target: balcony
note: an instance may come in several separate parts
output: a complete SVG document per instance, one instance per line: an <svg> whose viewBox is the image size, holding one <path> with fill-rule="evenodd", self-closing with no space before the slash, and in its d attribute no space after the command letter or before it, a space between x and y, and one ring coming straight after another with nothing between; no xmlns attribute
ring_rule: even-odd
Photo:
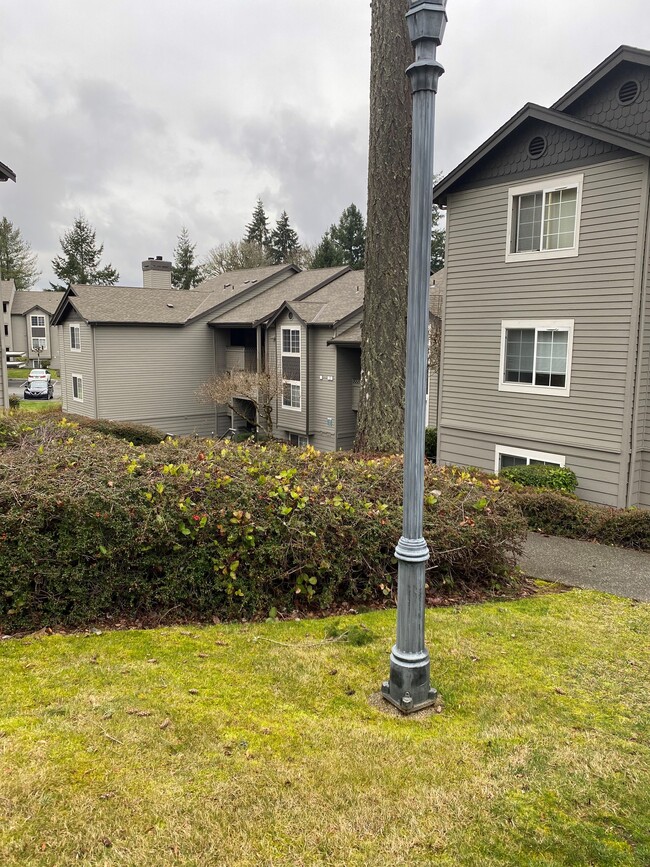
<svg viewBox="0 0 650 867"><path fill-rule="evenodd" d="M243 371L256 372L256 362L257 356L255 348L247 347L226 347L226 371Z"/></svg>

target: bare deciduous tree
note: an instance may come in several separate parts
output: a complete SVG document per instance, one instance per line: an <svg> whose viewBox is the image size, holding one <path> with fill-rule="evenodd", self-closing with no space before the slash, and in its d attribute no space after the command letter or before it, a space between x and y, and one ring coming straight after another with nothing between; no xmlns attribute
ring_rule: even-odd
<svg viewBox="0 0 650 867"><path fill-rule="evenodd" d="M271 437L273 429L273 409L274 401L278 394L278 380L276 376L265 372L259 373L254 371L234 370L213 378L202 385L198 391L199 398L204 402L227 406L229 410L247 423L255 426L265 437Z"/></svg>

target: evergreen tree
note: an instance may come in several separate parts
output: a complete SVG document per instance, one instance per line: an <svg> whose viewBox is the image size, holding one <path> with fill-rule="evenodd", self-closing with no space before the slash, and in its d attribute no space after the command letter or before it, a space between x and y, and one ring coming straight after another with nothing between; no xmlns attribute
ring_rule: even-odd
<svg viewBox="0 0 650 867"><path fill-rule="evenodd" d="M343 265L343 254L338 244L332 240L331 231L327 230L324 234L314 253L312 264L312 268L325 268Z"/></svg>
<svg viewBox="0 0 650 867"><path fill-rule="evenodd" d="M82 213L75 219L72 229L64 233L63 237L59 239L64 255L55 257L52 261L52 265L54 272L58 278L65 281L68 285L77 284L114 285L119 279L119 273L109 264L100 269L100 261L103 251L103 244L96 247L96 232Z"/></svg>
<svg viewBox="0 0 650 867"><path fill-rule="evenodd" d="M177 289L188 290L198 285L203 279L201 266L195 262L195 245L190 242L189 233L186 227L182 227L174 253L174 262L172 268L172 286Z"/></svg>
<svg viewBox="0 0 650 867"><path fill-rule="evenodd" d="M287 213L283 211L274 228L270 235L268 245L269 258L272 264L279 264L295 262L299 262L300 258L300 247L297 233L290 227L289 220Z"/></svg>
<svg viewBox="0 0 650 867"><path fill-rule="evenodd" d="M246 225L246 234L244 241L251 244L255 244L262 248L266 247L269 240L268 221L262 201L258 198L256 206L253 212L252 218L250 223Z"/></svg>
<svg viewBox="0 0 650 867"><path fill-rule="evenodd" d="M354 269L360 269L364 268L365 250L365 225L363 216L354 203L353 203L342 212L338 225L333 225L330 229L331 238L338 246L342 255L343 264L348 264Z"/></svg>
<svg viewBox="0 0 650 867"><path fill-rule="evenodd" d="M0 222L0 280L14 280L17 290L28 290L36 283L41 272L37 269L37 256L31 249L30 244L23 239L19 228L15 226L4 216Z"/></svg>
<svg viewBox="0 0 650 867"><path fill-rule="evenodd" d="M445 254L446 232L444 228L439 228L439 224L442 218L442 210L434 203L432 211L431 259L430 270L431 274L434 274L443 268L445 263ZM442 173L433 178L434 186L442 179Z"/></svg>

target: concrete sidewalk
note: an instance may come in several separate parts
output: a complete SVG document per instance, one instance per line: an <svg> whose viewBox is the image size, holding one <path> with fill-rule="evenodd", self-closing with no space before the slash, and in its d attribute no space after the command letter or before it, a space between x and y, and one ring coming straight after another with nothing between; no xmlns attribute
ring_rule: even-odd
<svg viewBox="0 0 650 867"><path fill-rule="evenodd" d="M536 578L557 582L580 588L596 590L645 602L650 602L650 553L599 545L595 543L529 533L524 552L519 565L526 574Z"/></svg>

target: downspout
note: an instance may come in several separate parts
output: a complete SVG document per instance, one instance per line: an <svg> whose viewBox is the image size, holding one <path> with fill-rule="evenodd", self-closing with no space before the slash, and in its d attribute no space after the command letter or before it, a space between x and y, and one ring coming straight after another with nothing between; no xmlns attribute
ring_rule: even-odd
<svg viewBox="0 0 650 867"><path fill-rule="evenodd" d="M646 317L645 313L648 276L648 258L650 251L650 221L649 217L650 203L650 160L646 164L644 188L644 210L641 221L640 234L643 239L640 262L636 272L640 274L639 303L636 327L637 329L635 345L636 354L635 363L635 377L633 385L632 402L632 411L630 415L630 430L627 439L629 446L629 459L628 463L625 496L625 502L626 508L632 506L634 474L638 450L638 422L641 385ZM650 383L646 383L647 389Z"/></svg>
<svg viewBox="0 0 650 867"><path fill-rule="evenodd" d="M90 329L91 335L92 356L93 364L94 399L94 405L95 419L99 418L98 405L97 373L95 337L95 329L91 323L88 323Z"/></svg>

